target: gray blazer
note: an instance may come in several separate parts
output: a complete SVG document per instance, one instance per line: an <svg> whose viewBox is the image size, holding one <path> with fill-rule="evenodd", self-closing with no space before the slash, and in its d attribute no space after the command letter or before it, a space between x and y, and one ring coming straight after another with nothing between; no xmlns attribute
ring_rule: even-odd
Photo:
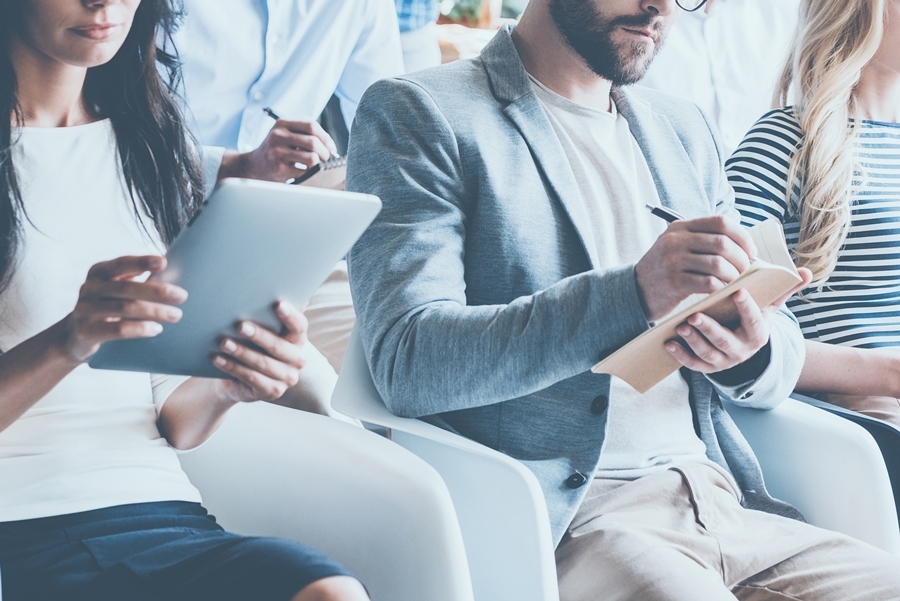
<svg viewBox="0 0 900 601"><path fill-rule="evenodd" d="M502 29L480 57L373 84L361 101L351 134L347 188L380 196L384 210L349 255L350 278L358 323L374 380L389 409L398 415L425 418L522 461L537 475L546 496L553 533L558 543L588 488L585 483L594 473L604 438L610 376L591 374L591 366L649 328L637 294L633 264L598 270L590 225L563 150L523 68L507 28ZM645 155L663 204L690 218L719 212L736 216L719 149L706 120L696 106L644 89L614 89L614 98ZM799 518L797 511L767 495L757 462L743 437L725 412L711 380L686 370L696 431L707 446L709 458L732 472L743 491L745 506ZM771 335L771 364L757 380L718 392L742 405L770 409L790 394L804 359L802 336L789 312L778 313Z"/></svg>

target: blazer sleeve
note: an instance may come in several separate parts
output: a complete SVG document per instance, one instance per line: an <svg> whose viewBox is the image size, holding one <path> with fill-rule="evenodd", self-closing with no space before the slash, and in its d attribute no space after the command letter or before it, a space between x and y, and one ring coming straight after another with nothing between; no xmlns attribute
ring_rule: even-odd
<svg viewBox="0 0 900 601"><path fill-rule="evenodd" d="M464 161L454 130L430 95L413 81L397 79L378 82L367 91L359 106L349 148L347 189L379 195L384 209L349 254L350 282L361 336L377 389L394 414L416 417L493 404L531 394L589 370L593 364L648 328L638 296L632 265L606 271L590 271L569 277L531 296L520 297L505 305L467 306L465 272L467 205L483 193L484 180L468 181ZM495 148L483 148L483 152L503 152Z"/></svg>

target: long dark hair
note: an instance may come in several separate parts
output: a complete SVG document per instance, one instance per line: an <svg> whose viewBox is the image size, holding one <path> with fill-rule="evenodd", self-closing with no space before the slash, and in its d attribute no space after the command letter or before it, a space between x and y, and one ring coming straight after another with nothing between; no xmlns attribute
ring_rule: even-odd
<svg viewBox="0 0 900 601"><path fill-rule="evenodd" d="M203 201L203 173L196 151L196 144L187 132L184 119L175 98L181 75L177 57L157 47L159 41L169 42L182 14L181 3L173 0L143 0L137 9L131 29L123 45L111 61L88 70L83 92L86 105L99 116L110 119L114 130L125 182L130 192L136 216L142 206L153 221L163 242L169 244ZM22 222L27 216L12 161L15 127L23 122L17 98L16 76L9 54L10 41L16 27L23 28L23 10L26 0L1 0L0 5L0 116L0 153L0 291L6 285L14 269Z"/></svg>

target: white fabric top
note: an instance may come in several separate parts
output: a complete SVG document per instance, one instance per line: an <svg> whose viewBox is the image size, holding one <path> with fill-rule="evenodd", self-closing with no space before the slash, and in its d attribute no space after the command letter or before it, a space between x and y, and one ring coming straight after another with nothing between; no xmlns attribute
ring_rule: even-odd
<svg viewBox="0 0 900 601"><path fill-rule="evenodd" d="M799 15L799 0L715 0L707 14L704 9L681 15L670 31L657 56L640 84L684 98L697 104L711 119L722 141L725 157L731 154L757 119L771 108L775 86L785 63Z"/></svg>
<svg viewBox="0 0 900 601"><path fill-rule="evenodd" d="M224 147L246 152L258 148L275 122L261 109L268 106L285 119L314 121L320 115L333 93L340 98L342 111L349 127L363 92L377 80L402 74L404 70L395 5L392 0L231 0L225 4L216 0L185 0L187 17L174 39L183 67L185 98L195 121L194 130L202 145Z"/></svg>
<svg viewBox="0 0 900 601"><path fill-rule="evenodd" d="M532 77L533 88L545 108L575 176L590 220L601 269L637 262L649 249L666 227L666 223L646 210L645 204L660 204L658 193L642 151L631 133L627 120L613 108L611 113L596 110L573 102L553 92ZM694 431L687 382L676 372L642 395L618 378L612 376L605 438L595 477L625 480L636 479L679 464L692 463L711 463L706 456L706 446Z"/></svg>
<svg viewBox="0 0 900 601"><path fill-rule="evenodd" d="M158 409L183 379L135 373L94 370L82 364L0 435L0 522L60 515L131 503L176 500L199 502L201 497L181 469L178 458L156 427ZM58 322L74 308L81 287L92 264L125 255L164 252L151 220L146 219L146 233L135 217L132 202L124 186L112 127L107 120L88 125L63 128L23 128L13 156L27 213L18 263L8 288L0 296L0 349L7 350Z"/></svg>

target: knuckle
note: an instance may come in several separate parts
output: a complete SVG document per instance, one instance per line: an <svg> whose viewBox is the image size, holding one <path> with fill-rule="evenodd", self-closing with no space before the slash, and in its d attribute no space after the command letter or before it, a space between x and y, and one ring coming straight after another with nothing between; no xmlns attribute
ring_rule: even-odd
<svg viewBox="0 0 900 601"><path fill-rule="evenodd" d="M701 286L701 292L709 293L716 292L718 285L718 281L715 277L707 276L703 278Z"/></svg>
<svg viewBox="0 0 900 601"><path fill-rule="evenodd" d="M716 352L711 349L707 349L698 354L698 357L704 361L712 364L716 358Z"/></svg>

